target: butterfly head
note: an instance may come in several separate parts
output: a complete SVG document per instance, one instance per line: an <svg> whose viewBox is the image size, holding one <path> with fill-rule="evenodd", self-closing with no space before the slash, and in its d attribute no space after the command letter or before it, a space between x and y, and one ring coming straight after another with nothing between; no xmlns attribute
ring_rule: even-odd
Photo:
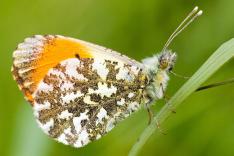
<svg viewBox="0 0 234 156"><path fill-rule="evenodd" d="M148 86L146 88L146 93L151 99L152 100L159 99L163 98L164 92L166 88L169 78L169 72L173 69L176 59L177 56L176 53L175 53L170 50L165 50L159 54L152 57L147 58L142 61L146 68L147 74L148 74L149 82Z"/></svg>
<svg viewBox="0 0 234 156"><path fill-rule="evenodd" d="M176 59L177 56L176 53L173 52L169 50L165 50L167 51L162 52L160 56L159 54L158 61L159 62L158 67L159 69L164 70L169 72L173 69Z"/></svg>
<svg viewBox="0 0 234 156"><path fill-rule="evenodd" d="M150 75L150 77L153 77L158 74L157 73L161 71L166 72L170 72L173 68L176 61L177 55L176 53L171 51L172 50L166 50L157 55L143 59L142 62L145 66L147 70Z"/></svg>

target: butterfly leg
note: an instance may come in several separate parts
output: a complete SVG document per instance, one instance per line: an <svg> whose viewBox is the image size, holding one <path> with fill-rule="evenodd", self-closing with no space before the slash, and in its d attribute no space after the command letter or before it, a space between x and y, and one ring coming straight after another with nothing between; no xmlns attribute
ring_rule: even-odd
<svg viewBox="0 0 234 156"><path fill-rule="evenodd" d="M148 123L149 126L151 124L153 116L154 116L153 113L153 112L147 104L146 107L148 114L149 118Z"/></svg>
<svg viewBox="0 0 234 156"><path fill-rule="evenodd" d="M153 102L148 102L146 105L146 109L148 113L149 118L148 125L150 125L154 116L154 114L151 108L150 107L150 103L151 103ZM161 134L166 135L166 133L161 129L160 124L157 119L156 121L156 125L159 130Z"/></svg>

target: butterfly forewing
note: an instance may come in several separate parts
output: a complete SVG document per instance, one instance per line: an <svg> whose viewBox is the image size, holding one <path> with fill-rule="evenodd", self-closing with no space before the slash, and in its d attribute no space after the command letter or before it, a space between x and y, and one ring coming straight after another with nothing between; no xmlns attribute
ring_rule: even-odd
<svg viewBox="0 0 234 156"><path fill-rule="evenodd" d="M90 43L60 36L37 36L26 40L14 54L13 74L23 92L27 98L32 104L37 121L39 125L45 133L62 143L71 145L77 147L81 147L94 140L98 139L113 128L117 123L128 116L133 112L139 109L141 103L145 103L147 99L144 96L144 92L148 79L140 63L137 62L110 50Z"/></svg>

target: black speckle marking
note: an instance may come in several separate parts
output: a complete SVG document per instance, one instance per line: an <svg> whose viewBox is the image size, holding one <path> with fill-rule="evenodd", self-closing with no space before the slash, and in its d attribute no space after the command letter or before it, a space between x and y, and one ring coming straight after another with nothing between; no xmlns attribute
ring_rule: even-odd
<svg viewBox="0 0 234 156"><path fill-rule="evenodd" d="M76 58L80 60L80 55L76 53L75 56Z"/></svg>
<svg viewBox="0 0 234 156"><path fill-rule="evenodd" d="M91 94L90 96L90 100L96 102L102 101L101 100L101 96L97 94Z"/></svg>
<svg viewBox="0 0 234 156"><path fill-rule="evenodd" d="M86 120L81 120L81 126L84 127L88 121L89 120L84 119Z"/></svg>

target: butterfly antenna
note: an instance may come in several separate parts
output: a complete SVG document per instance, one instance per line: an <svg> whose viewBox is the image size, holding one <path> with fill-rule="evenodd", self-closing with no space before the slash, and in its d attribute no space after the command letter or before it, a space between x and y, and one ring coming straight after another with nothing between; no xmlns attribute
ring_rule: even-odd
<svg viewBox="0 0 234 156"><path fill-rule="evenodd" d="M189 25L198 17L201 15L202 15L203 11L202 10L198 10L200 9L196 6L187 16L180 24L176 29L171 35L168 39L164 46L162 51L164 52L168 47L174 39L177 36Z"/></svg>

